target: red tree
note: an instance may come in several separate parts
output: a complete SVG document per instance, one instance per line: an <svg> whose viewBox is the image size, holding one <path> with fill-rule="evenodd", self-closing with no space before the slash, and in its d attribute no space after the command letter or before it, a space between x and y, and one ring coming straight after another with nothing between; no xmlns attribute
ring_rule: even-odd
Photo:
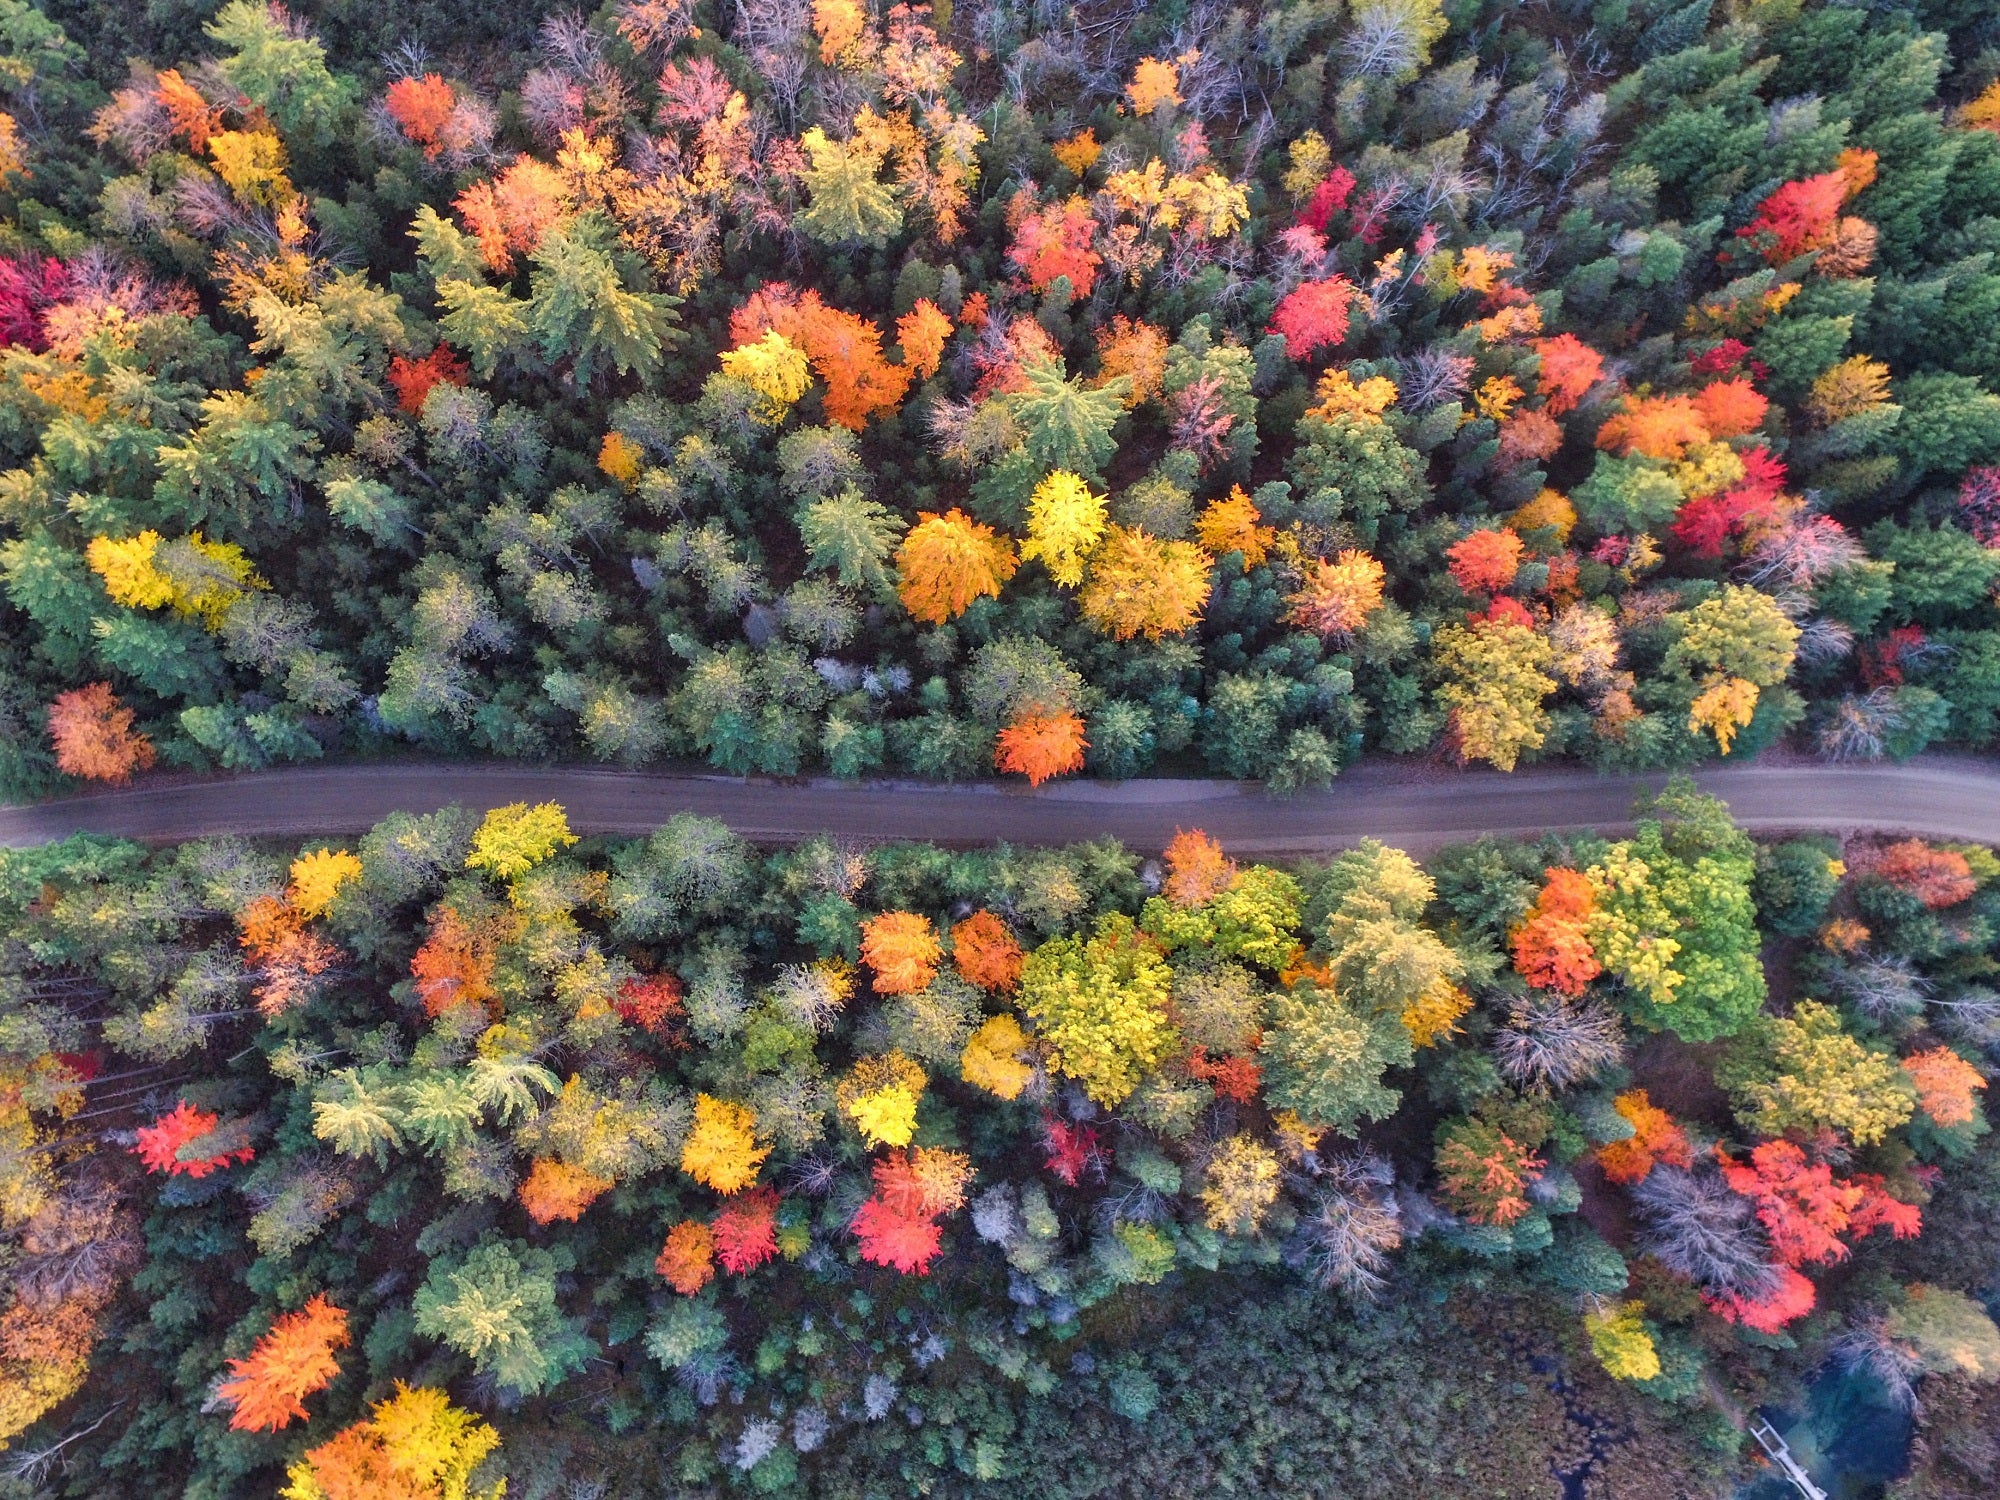
<svg viewBox="0 0 2000 1500"><path fill-rule="evenodd" d="M1287 354L1294 359L1305 359L1320 348L1340 345L1346 339L1349 327L1349 312L1354 289L1345 279L1338 276L1303 283L1286 296L1274 310L1268 331L1284 336Z"/></svg>
<svg viewBox="0 0 2000 1500"><path fill-rule="evenodd" d="M941 1229L936 1219L928 1215L899 1213L879 1195L864 1199L850 1225L858 1240L861 1257L869 1262L892 1268L903 1274L926 1274L941 1249Z"/></svg>
<svg viewBox="0 0 2000 1500"><path fill-rule="evenodd" d="M676 1045L685 1045L678 1023L684 1012L684 991L680 981L669 973L635 976L622 982L613 1005L622 1019Z"/></svg>
<svg viewBox="0 0 2000 1500"><path fill-rule="evenodd" d="M412 415L419 415L430 390L439 382L464 387L469 377L469 367L441 343L420 361L397 355L392 359L386 377L397 393L399 408Z"/></svg>
<svg viewBox="0 0 2000 1500"><path fill-rule="evenodd" d="M710 1225L716 1258L731 1275L742 1275L769 1261L776 1253L776 1218L780 1198L773 1188L761 1186L734 1199L716 1214Z"/></svg>
<svg viewBox="0 0 2000 1500"><path fill-rule="evenodd" d="M1067 1185L1076 1186L1086 1172L1101 1178L1109 1166L1110 1154L1101 1144L1094 1128L1065 1122L1045 1112L1042 1118L1043 1138L1047 1153L1045 1163L1048 1169Z"/></svg>
<svg viewBox="0 0 2000 1500"><path fill-rule="evenodd" d="M133 1149L151 1172L202 1178L233 1162L250 1162L255 1152L246 1144L231 1144L239 1133L233 1129L226 1133L218 1129L220 1121L216 1114L197 1110L186 1101L180 1100L173 1111L156 1119L152 1125L136 1129ZM189 1147L199 1145L203 1149L183 1157Z"/></svg>

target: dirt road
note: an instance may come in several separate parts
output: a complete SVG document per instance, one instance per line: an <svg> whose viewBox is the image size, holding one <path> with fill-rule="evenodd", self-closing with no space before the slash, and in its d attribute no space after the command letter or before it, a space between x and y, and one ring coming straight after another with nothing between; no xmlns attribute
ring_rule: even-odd
<svg viewBox="0 0 2000 1500"><path fill-rule="evenodd" d="M1056 844L1109 835L1139 849L1159 849L1178 827L1201 827L1238 853L1273 855L1334 848L1368 837L1418 851L1482 835L1623 824L1634 799L1664 777L1603 777L1584 771L1442 772L1426 777L1381 762L1356 765L1327 791L1276 799L1253 785L1201 780L1065 781L1042 787L834 781L781 782L587 768L464 763L396 763L294 768L214 778L155 779L134 787L0 811L0 845L33 845L83 830L160 842L225 833L302 837L358 832L392 811L428 811L455 802L478 810L522 800L561 802L578 832L641 834L683 810L716 817L758 842L791 842L820 832L863 843L913 838L948 843ZM1970 758L1923 757L1903 766L1747 765L1698 772L1699 784L1728 802L1738 822L1751 829L1882 830L2000 844L2000 763Z"/></svg>

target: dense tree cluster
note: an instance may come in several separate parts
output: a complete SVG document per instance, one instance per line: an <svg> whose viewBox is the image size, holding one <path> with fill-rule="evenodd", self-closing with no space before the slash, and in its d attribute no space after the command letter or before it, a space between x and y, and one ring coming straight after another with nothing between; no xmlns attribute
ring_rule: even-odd
<svg viewBox="0 0 2000 1500"><path fill-rule="evenodd" d="M639 841L577 840L556 805L394 817L344 847L207 841L156 851L90 838L0 855L8 1268L0 1314L0 1437L59 1495L110 1487L298 1494L477 1494L540 1472L537 1449L620 1441L662 1455L659 1483L858 1494L898 1423L971 1424L911 1463L1004 1493L1039 1461L1024 1403L1082 1401L1140 1423L1161 1397L1138 1327L1156 1300L1221 1309L1240 1294L1320 1297L1317 1322L1445 1302L1476 1323L1518 1297L1527 1326L1631 1388L1680 1465L1727 1423L1713 1391L1760 1392L1772 1348L1823 1349L1831 1315L1884 1361L1902 1347L1981 1348L2000 1333L1954 1290L1984 1275L1979 1252L1954 1249L1900 1274L1883 1247L1917 1246L1944 1191L1976 1192L1992 1162L1983 1095L2000 1050L2000 1013L1983 984L2000 920L2000 859L1985 849L1903 843L1756 847L1683 781L1640 809L1634 836L1461 846L1424 865L1376 843L1292 869L1242 862L1195 829L1150 861L1107 843L1036 852L810 844L769 854L686 814ZM1758 913L1808 946L1774 1000L1757 961ZM629 1459L606 1469L615 1493L659 1493ZM1943 1307L1957 1333L1901 1331L1916 1307ZM1868 1276L1823 1283L1824 1268L1855 1259Z"/></svg>
<svg viewBox="0 0 2000 1500"><path fill-rule="evenodd" d="M1534 27L1477 0L1135 5L1093 20L1006 0L940 6L615 0L592 18L510 11L509 51L474 51L429 0L327 17L325 36L277 5L229 0L197 32L107 6L3 3L0 84L0 782L17 794L165 765L243 767L387 751L705 761L728 772L1129 777L1159 765L1314 787L1364 750L1441 750L1503 767L1559 755L1630 769L1749 754L1787 734L1831 756L1904 756L1936 740L1989 743L2000 707L2000 394L1993 319L2000 170L1991 23L1964 7L1574 5Z"/></svg>

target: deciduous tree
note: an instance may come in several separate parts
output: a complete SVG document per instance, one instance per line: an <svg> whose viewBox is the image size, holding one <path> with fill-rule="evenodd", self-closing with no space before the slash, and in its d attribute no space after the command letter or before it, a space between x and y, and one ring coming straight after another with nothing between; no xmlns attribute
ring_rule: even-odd
<svg viewBox="0 0 2000 1500"><path fill-rule="evenodd" d="M58 768L67 775L119 784L127 783L135 771L148 769L155 763L155 752L150 739L134 730L134 712L119 701L108 683L98 682L59 694L48 710L48 726Z"/></svg>
<svg viewBox="0 0 2000 1500"><path fill-rule="evenodd" d="M349 1343L348 1315L323 1294L315 1294L298 1310L279 1317L246 1357L229 1361L230 1377L216 1386L216 1397L233 1410L229 1426L240 1431L277 1431L308 1415L303 1398L324 1389L340 1372L333 1352Z"/></svg>

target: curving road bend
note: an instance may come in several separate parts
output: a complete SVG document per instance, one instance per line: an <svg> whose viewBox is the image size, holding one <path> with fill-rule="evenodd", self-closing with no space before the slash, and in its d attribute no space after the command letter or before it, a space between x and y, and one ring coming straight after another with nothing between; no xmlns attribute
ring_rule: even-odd
<svg viewBox="0 0 2000 1500"><path fill-rule="evenodd" d="M640 834L685 811L717 818L759 843L788 843L821 833L857 843L920 839L959 846L996 841L1047 846L1112 835L1135 849L1158 850L1181 827L1199 827L1243 855L1301 854L1349 845L1367 836L1418 852L1481 835L1626 825L1634 798L1664 782L1664 776L1613 777L1580 770L1446 771L1364 761L1324 791L1277 799L1253 784L1209 780L1065 781L1034 790L1019 785L823 780L779 781L701 775L478 763L398 762L284 769L210 778L155 777L139 785L22 807L0 807L0 846L31 846L83 831L160 842L226 834L300 838L362 831L393 811L425 812L455 803L480 811L515 801L558 801L581 833ZM1903 765L1748 764L1696 772L1697 784L1727 801L1738 823L1752 830L1806 829L1895 832L2000 845L2000 761L1928 755Z"/></svg>

